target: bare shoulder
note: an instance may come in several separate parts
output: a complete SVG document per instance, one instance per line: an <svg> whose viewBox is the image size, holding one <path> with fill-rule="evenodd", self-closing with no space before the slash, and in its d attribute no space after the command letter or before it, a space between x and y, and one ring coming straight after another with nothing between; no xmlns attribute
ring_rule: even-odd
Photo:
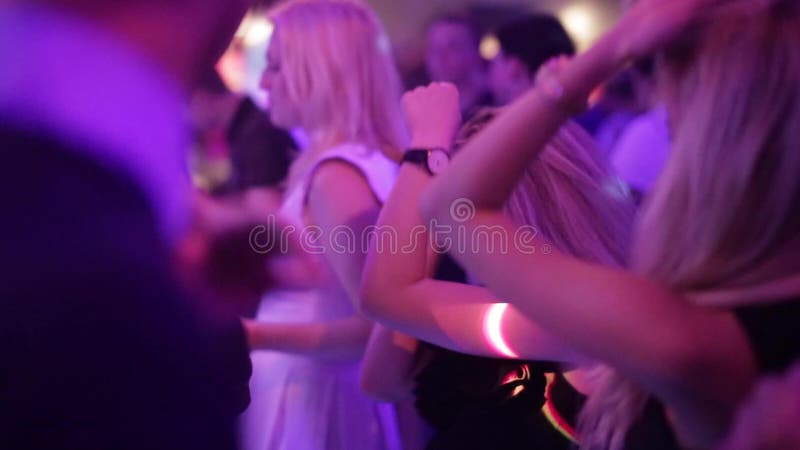
<svg viewBox="0 0 800 450"><path fill-rule="evenodd" d="M358 167L343 159L333 159L322 162L315 170L310 179L308 195L308 207L313 217L322 214L339 216L344 215L349 215L354 212L379 208L379 202L375 196L364 173Z"/></svg>
<svg viewBox="0 0 800 450"><path fill-rule="evenodd" d="M309 188L309 192L344 189L364 189L369 191L369 185L365 175L362 170L352 163L340 158L334 158L322 162L316 168L311 175Z"/></svg>

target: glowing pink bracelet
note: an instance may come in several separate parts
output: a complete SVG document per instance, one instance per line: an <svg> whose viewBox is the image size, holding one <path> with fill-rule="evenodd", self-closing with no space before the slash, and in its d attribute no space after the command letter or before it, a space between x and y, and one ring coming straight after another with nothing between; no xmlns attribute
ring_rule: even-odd
<svg viewBox="0 0 800 450"><path fill-rule="evenodd" d="M498 303L490 306L484 315L483 326L484 337L492 348L498 353L503 356L516 359L520 357L513 351L508 344L505 339L502 332L502 323L504 315L510 305L507 303Z"/></svg>

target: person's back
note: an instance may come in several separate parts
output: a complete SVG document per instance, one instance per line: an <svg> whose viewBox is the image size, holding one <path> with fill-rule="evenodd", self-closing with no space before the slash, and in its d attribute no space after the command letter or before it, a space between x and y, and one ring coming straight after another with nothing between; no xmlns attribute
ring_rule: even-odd
<svg viewBox="0 0 800 450"><path fill-rule="evenodd" d="M193 42L172 39L173 35L160 33L179 20L199 21L201 16L218 16L211 10L224 6L233 16L238 8L213 2L179 4L187 15L165 10L159 1L136 5L92 1L11 3L0 8L0 64L14 69L0 74L0 147L6 151L6 171L0 184L4 207L0 267L0 356L0 448L83 449L222 449L235 449L234 417L249 402L245 383L250 371L241 324L210 320L197 301L186 298L171 267L175 248L190 220L188 177L183 169L184 127L182 123L181 83L188 83L197 66L207 62L207 46L220 37L203 35ZM148 33L159 38L142 39L142 22L149 22ZM177 54L165 56L166 47Z"/></svg>
<svg viewBox="0 0 800 450"><path fill-rule="evenodd" d="M166 262L168 254L147 199L130 179L73 154L68 145L45 136L4 127L0 134L3 148L17 153L0 183L4 207L0 294L1 348L4 363L0 373L0 448L160 449L189 448L235 448L232 417L247 399L245 391L237 403L225 389L225 381L210 367L223 361L212 353L207 331L199 328L198 317L172 281Z"/></svg>

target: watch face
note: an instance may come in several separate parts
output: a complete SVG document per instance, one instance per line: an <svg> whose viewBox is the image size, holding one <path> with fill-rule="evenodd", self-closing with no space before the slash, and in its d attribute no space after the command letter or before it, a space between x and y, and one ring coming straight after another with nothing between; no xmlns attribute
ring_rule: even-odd
<svg viewBox="0 0 800 450"><path fill-rule="evenodd" d="M437 175L443 171L449 164L449 156L444 150L438 149L434 149L430 151L428 158L428 166L430 171L435 175Z"/></svg>

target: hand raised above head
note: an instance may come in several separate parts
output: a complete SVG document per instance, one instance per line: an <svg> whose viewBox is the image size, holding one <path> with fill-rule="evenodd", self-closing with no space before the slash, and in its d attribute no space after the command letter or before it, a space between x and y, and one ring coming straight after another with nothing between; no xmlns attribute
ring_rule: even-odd
<svg viewBox="0 0 800 450"><path fill-rule="evenodd" d="M743 0L637 0L616 25L615 29L619 37L619 54L626 59L633 60L649 56L680 39L684 38L691 27L711 20L719 13L725 9L744 4ZM771 3L775 0L745 0L750 5Z"/></svg>

